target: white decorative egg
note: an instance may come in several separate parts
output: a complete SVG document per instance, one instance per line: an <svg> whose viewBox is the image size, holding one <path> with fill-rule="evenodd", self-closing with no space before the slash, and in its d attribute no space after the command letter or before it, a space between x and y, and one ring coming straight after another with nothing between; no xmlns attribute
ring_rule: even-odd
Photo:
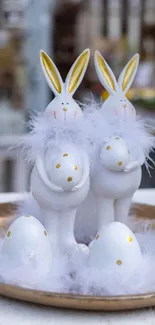
<svg viewBox="0 0 155 325"><path fill-rule="evenodd" d="M102 269L106 267L110 267L111 269L116 268L116 270L119 268L132 269L136 267L142 258L140 247L135 236L131 230L125 225L121 223L117 222L113 222L103 228L90 245L89 265L97 268Z"/></svg>
<svg viewBox="0 0 155 325"><path fill-rule="evenodd" d="M100 157L103 164L107 169L114 171L119 171L124 170L124 169L129 161L130 157L129 151L127 146L125 142L122 138L119 137L115 137L115 138L110 139L103 147L101 150Z"/></svg>
<svg viewBox="0 0 155 325"><path fill-rule="evenodd" d="M33 266L38 269L43 266L45 272L49 269L51 261L51 250L50 243L47 232L41 223L37 219L32 216L22 216L18 218L12 223L7 232L5 236L1 252L1 261L6 260L8 264L11 268L15 268L23 265L29 265Z"/></svg>
<svg viewBox="0 0 155 325"><path fill-rule="evenodd" d="M80 156L75 150L64 150L56 153L51 157L50 161L51 162L46 164L49 178L54 184L64 189L65 190L69 190L76 186L80 181L82 176L83 171Z"/></svg>

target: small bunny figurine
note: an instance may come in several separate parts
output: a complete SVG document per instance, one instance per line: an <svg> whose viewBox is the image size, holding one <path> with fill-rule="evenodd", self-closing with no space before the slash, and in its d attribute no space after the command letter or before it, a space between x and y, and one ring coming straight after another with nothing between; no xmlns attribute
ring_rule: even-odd
<svg viewBox="0 0 155 325"><path fill-rule="evenodd" d="M119 132L119 124L115 130L115 125L112 124L115 119L119 121L119 123L125 123L130 121L130 125L136 121L136 113L134 107L128 100L125 95L132 83L138 66L139 58L138 54L134 55L133 57L125 67L122 72L117 83L115 76L105 60L97 50L95 56L95 63L96 71L101 82L110 94L109 98L104 102L101 108L101 113L104 119L109 123L109 127L114 128L114 132L115 136L111 139L103 141L99 150L99 160L95 170L92 174L91 181L91 187L96 199L98 219L98 230L100 230L104 224L115 221L126 222L127 217L133 194L139 187L141 180L141 167L145 160L145 156L143 150L139 149L140 155L135 158L129 150L123 138L121 139Z"/></svg>
<svg viewBox="0 0 155 325"><path fill-rule="evenodd" d="M31 178L31 191L40 208L43 219L43 223L48 231L52 245L55 249L55 251L62 251L70 254L85 250L86 252L86 246L77 244L74 237L74 224L77 208L81 204L88 194L90 182L89 179L89 162L86 153L72 144L64 144L51 150L51 148L42 154L38 154L35 165L32 171Z"/></svg>
<svg viewBox="0 0 155 325"><path fill-rule="evenodd" d="M55 97L48 105L46 109L46 113L47 113L53 118L60 121L67 120L71 120L80 117L82 114L80 107L72 97L82 81L88 65L90 54L90 50L86 48L76 60L72 66L66 78L64 83L59 72L55 64L44 51L40 51L40 58L42 69L44 73L46 79L49 86L55 95Z"/></svg>

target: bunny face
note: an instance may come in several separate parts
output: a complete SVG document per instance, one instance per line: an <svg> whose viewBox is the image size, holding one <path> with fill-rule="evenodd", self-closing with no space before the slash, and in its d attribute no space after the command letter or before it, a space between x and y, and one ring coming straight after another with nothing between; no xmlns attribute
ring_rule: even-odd
<svg viewBox="0 0 155 325"><path fill-rule="evenodd" d="M103 104L101 110L103 114L105 119L110 120L117 116L120 119L125 121L130 120L135 120L136 116L136 112L133 106L126 97L126 94L130 87L134 79L137 69L139 61L139 55L135 54L132 58L127 64L121 73L119 77L117 82L115 77L110 67L105 60L101 55L99 51L95 51L95 65L97 74L102 84L109 93L110 95L107 100Z"/></svg>
<svg viewBox="0 0 155 325"><path fill-rule="evenodd" d="M72 66L66 78L64 83L57 68L54 63L45 52L41 51L40 55L41 65L46 79L49 86L52 90L55 95L55 98L49 104L46 109L46 112L53 118L59 120L71 120L80 117L82 114L80 107L72 97L76 90L79 86L82 81L88 65L90 54L90 50L86 48L82 53L77 59Z"/></svg>
<svg viewBox="0 0 155 325"><path fill-rule="evenodd" d="M49 104L46 109L46 112L53 118L57 120L65 121L66 120L72 120L81 116L82 116L82 112L79 106L75 101L69 94L65 93L64 94L62 99L60 96L56 96Z"/></svg>
<svg viewBox="0 0 155 325"><path fill-rule="evenodd" d="M129 120L135 120L136 116L136 112L134 107L131 102L127 99L124 93L120 91L119 93L112 94L103 104L101 110L102 113L105 119L109 120L114 117L119 118L119 119L124 121Z"/></svg>

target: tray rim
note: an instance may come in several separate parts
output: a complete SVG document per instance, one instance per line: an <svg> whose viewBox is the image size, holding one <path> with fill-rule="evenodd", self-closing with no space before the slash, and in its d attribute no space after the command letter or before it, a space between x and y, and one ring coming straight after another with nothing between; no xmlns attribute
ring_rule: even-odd
<svg viewBox="0 0 155 325"><path fill-rule="evenodd" d="M4 283L0 283L0 295L4 297L11 298L19 301L28 302L35 304L67 309L97 311L120 311L140 309L155 306L155 292L142 294L130 295L106 296L100 296L82 295L44 291L32 289L15 285L8 284Z"/></svg>

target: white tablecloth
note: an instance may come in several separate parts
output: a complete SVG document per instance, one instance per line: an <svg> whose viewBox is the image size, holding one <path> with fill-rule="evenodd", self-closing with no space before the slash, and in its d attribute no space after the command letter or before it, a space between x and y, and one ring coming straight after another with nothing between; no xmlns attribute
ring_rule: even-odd
<svg viewBox="0 0 155 325"><path fill-rule="evenodd" d="M24 303L0 297L0 325L58 325L70 325L74 325L78 324L83 325L91 324L98 325L102 324L107 325L155 325L155 309L150 309L140 310L128 312L119 312L115 313L105 312L86 312L66 310L36 305L28 303ZM133 201L136 202L142 202L155 205L155 190L140 190L135 193ZM27 194L17 194L12 193L8 194L0 194L0 203L3 202L19 200L24 196L27 196Z"/></svg>

